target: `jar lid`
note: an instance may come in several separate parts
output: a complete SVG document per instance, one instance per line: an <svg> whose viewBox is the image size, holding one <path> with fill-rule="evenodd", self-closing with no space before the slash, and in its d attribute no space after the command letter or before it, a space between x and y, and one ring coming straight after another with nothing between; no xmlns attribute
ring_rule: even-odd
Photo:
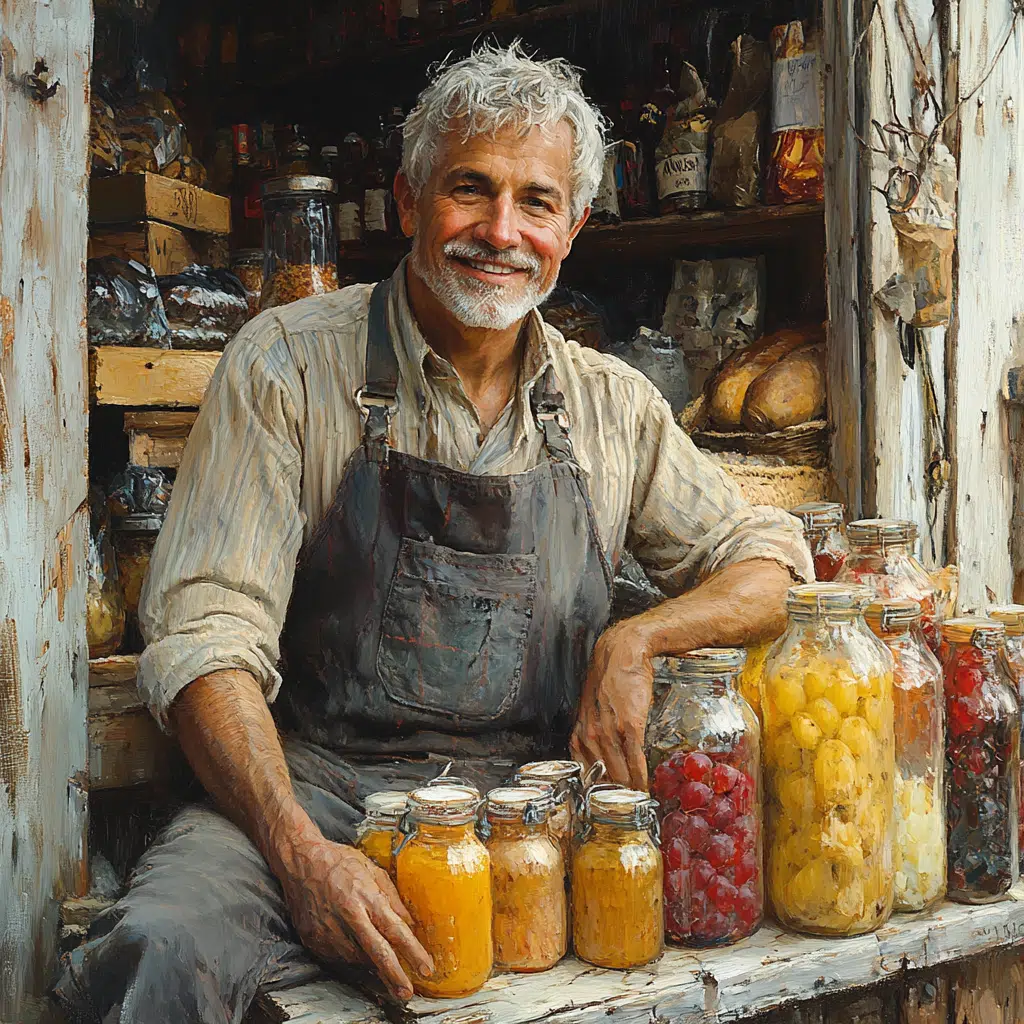
<svg viewBox="0 0 1024 1024"><path fill-rule="evenodd" d="M820 613L839 612L861 612L873 598L873 591L866 586L829 583L815 583L794 586L788 590L786 604L787 610L791 612L816 612Z"/></svg>
<svg viewBox="0 0 1024 1024"><path fill-rule="evenodd" d="M127 533L152 533L159 532L163 525L165 514L147 513L138 513L122 516L111 516L112 527L118 532Z"/></svg>
<svg viewBox="0 0 1024 1024"><path fill-rule="evenodd" d="M328 156L337 156L339 153L339 148L335 145L323 145L320 150L321 156L327 155Z"/></svg>
<svg viewBox="0 0 1024 1024"><path fill-rule="evenodd" d="M463 785L441 784L419 788L408 794L408 812L410 817L417 821L442 824L462 824L473 820L480 804L480 794L474 787Z"/></svg>
<svg viewBox="0 0 1024 1024"><path fill-rule="evenodd" d="M1003 623L983 616L967 616L947 620L941 627L942 638L953 643L966 643L988 645L998 644L1004 640L1006 631Z"/></svg>
<svg viewBox="0 0 1024 1024"><path fill-rule="evenodd" d="M582 779L582 766L579 762L570 760L550 760L526 763L516 771L516 779L521 780L539 780L555 783L573 779Z"/></svg>
<svg viewBox="0 0 1024 1024"><path fill-rule="evenodd" d="M230 254L230 263L233 265L258 260L261 264L265 254L263 249L259 248L247 248L243 249L233 250Z"/></svg>
<svg viewBox="0 0 1024 1024"><path fill-rule="evenodd" d="M988 617L1004 625L1006 635L1014 637L1024 635L1024 605L1018 604L1009 604L1005 605L989 606Z"/></svg>
<svg viewBox="0 0 1024 1024"><path fill-rule="evenodd" d="M791 514L801 519L805 529L819 529L841 525L845 514L845 508L841 503L825 502L807 502L790 509Z"/></svg>
<svg viewBox="0 0 1024 1024"><path fill-rule="evenodd" d="M520 820L527 824L540 824L547 820L553 806L553 791L551 785L537 786L502 787L490 790L486 795L488 818L504 820Z"/></svg>
<svg viewBox="0 0 1024 1024"><path fill-rule="evenodd" d="M616 786L596 787L590 791L587 802L588 816L593 821L615 824L634 824L638 827L646 827L651 821L657 803L648 793Z"/></svg>
<svg viewBox="0 0 1024 1024"><path fill-rule="evenodd" d="M865 545L893 543L910 543L916 540L918 535L918 526L910 520L876 518L857 520L847 525L847 534L851 543Z"/></svg>
<svg viewBox="0 0 1024 1024"><path fill-rule="evenodd" d="M883 598L872 601L865 610L865 618L874 631L883 633L904 631L922 616L920 602L907 598Z"/></svg>
<svg viewBox="0 0 1024 1024"><path fill-rule="evenodd" d="M337 193L336 183L330 177L314 175L292 175L272 179L264 183L262 187L262 193L263 197L308 192Z"/></svg>
<svg viewBox="0 0 1024 1024"><path fill-rule="evenodd" d="M682 671L703 674L720 674L724 672L737 672L741 670L746 661L746 651L738 648L699 648L675 659Z"/></svg>
<svg viewBox="0 0 1024 1024"><path fill-rule="evenodd" d="M382 817L393 818L396 822L405 813L408 803L408 793L396 791L381 791L367 795L364 801L364 805L366 814Z"/></svg>

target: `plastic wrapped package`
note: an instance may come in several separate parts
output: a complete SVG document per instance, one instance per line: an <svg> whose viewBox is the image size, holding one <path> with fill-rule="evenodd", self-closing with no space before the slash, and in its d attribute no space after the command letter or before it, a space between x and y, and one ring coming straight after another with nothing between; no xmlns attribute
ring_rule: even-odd
<svg viewBox="0 0 1024 1024"><path fill-rule="evenodd" d="M474 830L481 799L475 788L443 782L411 792L402 836L395 853L396 887L414 922L414 934L434 961L434 973L427 979L414 973L413 984L419 995L446 998L468 995L480 989L487 980L493 967L491 871L490 856Z"/></svg>
<svg viewBox="0 0 1024 1024"><path fill-rule="evenodd" d="M760 926L763 916L761 769L759 727L754 711L736 691L736 681L745 657L741 650L704 649L679 658L655 659L655 675L668 677L671 685L655 712L646 737L653 796L658 800L664 873L665 928L668 939L699 947L728 944L750 935Z"/></svg>
<svg viewBox="0 0 1024 1024"><path fill-rule="evenodd" d="M115 175L121 172L123 161L123 150L118 132L114 110L95 90L90 99L90 173L94 176Z"/></svg>
<svg viewBox="0 0 1024 1024"><path fill-rule="evenodd" d="M170 333L156 276L151 269L135 261L125 261L115 256L87 260L88 301L87 306L88 343L96 345L117 345L166 348L170 347Z"/></svg>
<svg viewBox="0 0 1024 1024"><path fill-rule="evenodd" d="M540 308L543 319L559 330L566 339L575 341L583 347L605 350L610 344L610 336L605 313L599 305L581 291L559 285Z"/></svg>
<svg viewBox="0 0 1024 1024"><path fill-rule="evenodd" d="M401 820L407 809L408 793L396 791L381 791L367 795L364 801L365 817L357 828L355 848L395 879L394 852Z"/></svg>
<svg viewBox="0 0 1024 1024"><path fill-rule="evenodd" d="M610 346L607 351L644 373L658 389L669 403L674 414L678 415L686 406L692 396L689 380L688 360L681 343L671 336L657 332L645 327L640 327L628 343Z"/></svg>
<svg viewBox="0 0 1024 1024"><path fill-rule="evenodd" d="M866 627L862 613L871 596L867 588L824 583L791 587L787 601L789 626L768 657L762 687L762 704L768 895L776 917L787 928L812 934L846 936L875 930L889 917L894 900L893 813L895 767L892 654Z"/></svg>
<svg viewBox="0 0 1024 1024"><path fill-rule="evenodd" d="M709 197L716 205L741 208L757 205L760 197L761 169L761 144L771 84L771 58L767 44L743 34L731 43L732 67L728 90L715 119L712 138L712 154L708 185Z"/></svg>
<svg viewBox="0 0 1024 1024"><path fill-rule="evenodd" d="M495 967L513 972L530 973L549 969L565 956L567 945L567 904L565 882L565 865L560 847L548 828L548 819L553 807L551 788L519 787L492 789L487 795L485 831L485 844L490 855Z"/></svg>
<svg viewBox="0 0 1024 1024"><path fill-rule="evenodd" d="M765 200L771 205L824 200L824 119L823 60L820 54L820 42L816 35L805 37L802 21L792 21L772 29L770 40L773 58L772 109L772 151L768 162L765 185Z"/></svg>
<svg viewBox="0 0 1024 1024"><path fill-rule="evenodd" d="M663 897L663 860L655 837L657 804L645 793L614 786L589 791L586 801L584 831L574 857L572 872L573 940L577 957L602 968L627 969L647 964L662 953L664 942Z"/></svg>
<svg viewBox="0 0 1024 1024"><path fill-rule="evenodd" d="M143 88L117 110L117 126L125 156L124 173L152 172L161 173L173 162L179 160L183 153L184 127L170 98L160 91Z"/></svg>
<svg viewBox="0 0 1024 1024"><path fill-rule="evenodd" d="M171 347L178 349L221 350L249 318L249 302L246 288L236 275L228 270L191 264L178 274L160 277L158 282L171 335Z"/></svg>
<svg viewBox="0 0 1024 1024"><path fill-rule="evenodd" d="M896 753L894 870L895 910L907 912L921 911L938 901L945 894L946 880L944 765L944 706L942 669L919 632L920 608L916 601L905 599L886 599L869 605L865 618L875 635L886 644L894 658L894 696Z"/></svg>
<svg viewBox="0 0 1024 1024"><path fill-rule="evenodd" d="M99 658L116 654L122 645L125 625L125 604L110 536L110 518L101 492L93 487L90 491L90 532L87 559L86 623L89 658Z"/></svg>
<svg viewBox="0 0 1024 1024"><path fill-rule="evenodd" d="M985 903L1000 900L1019 879L1018 829L1020 766L1020 707L1004 654L1005 633L1003 624L990 619L968 617L951 619L941 626L946 650L943 666L946 704L946 814L949 899L967 903Z"/></svg>

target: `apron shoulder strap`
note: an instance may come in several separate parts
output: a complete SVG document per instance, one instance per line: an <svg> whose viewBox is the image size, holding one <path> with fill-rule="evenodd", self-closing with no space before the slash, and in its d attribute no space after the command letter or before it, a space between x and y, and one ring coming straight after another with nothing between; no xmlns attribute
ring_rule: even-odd
<svg viewBox="0 0 1024 1024"><path fill-rule="evenodd" d="M562 393L558 391L553 369L549 364L540 380L531 392L531 405L535 421L544 434L544 441L549 457L555 461L576 464L569 433L570 424Z"/></svg>
<svg viewBox="0 0 1024 1024"><path fill-rule="evenodd" d="M387 324L387 302L390 290L390 279L377 284L372 291L369 305L365 367L365 382L356 394L356 401L365 418L364 425L363 442L370 456L378 461L386 459L390 420L397 406L398 362Z"/></svg>

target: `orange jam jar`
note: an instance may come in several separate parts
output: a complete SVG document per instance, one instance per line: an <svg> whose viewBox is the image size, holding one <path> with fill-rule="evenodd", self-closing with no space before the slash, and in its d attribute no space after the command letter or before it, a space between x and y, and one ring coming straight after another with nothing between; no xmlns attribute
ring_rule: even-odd
<svg viewBox="0 0 1024 1024"><path fill-rule="evenodd" d="M415 935L434 961L434 974L425 980L416 972L410 973L416 991L423 996L446 998L469 995L481 988L490 975L493 961L490 856L474 830L481 799L477 789L459 785L436 785L420 788L409 794L404 834L395 851L396 886L401 899L413 918Z"/></svg>
<svg viewBox="0 0 1024 1024"><path fill-rule="evenodd" d="M573 842L579 826L578 817L585 790L604 774L604 764L599 761L584 775L583 767L579 762L568 760L550 760L527 763L521 766L516 773L515 784L528 786L543 783L550 785L554 793L554 804L548 825L549 830L559 843L567 870L571 869Z"/></svg>
<svg viewBox="0 0 1024 1024"><path fill-rule="evenodd" d="M574 859L572 885L574 947L579 958L601 967L620 969L639 967L662 954L664 942L662 856L655 838L657 802L643 792L611 787L589 791L584 812L584 831Z"/></svg>
<svg viewBox="0 0 1024 1024"><path fill-rule="evenodd" d="M486 846L491 859L494 955L495 967L516 972L534 972L549 969L565 955L567 946L567 899L565 885L565 867L560 846L548 830L548 820L554 805L550 787L520 787L492 789L487 795L486 826Z"/></svg>
<svg viewBox="0 0 1024 1024"><path fill-rule="evenodd" d="M355 848L394 878L394 856L393 851L401 819L406 812L408 793L394 791L382 791L368 795L364 802L365 818L357 828Z"/></svg>

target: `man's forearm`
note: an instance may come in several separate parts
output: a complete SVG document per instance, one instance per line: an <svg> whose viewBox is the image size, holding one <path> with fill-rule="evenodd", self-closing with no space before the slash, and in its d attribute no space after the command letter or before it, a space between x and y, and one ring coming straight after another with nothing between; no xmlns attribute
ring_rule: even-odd
<svg viewBox="0 0 1024 1024"><path fill-rule="evenodd" d="M249 673L241 670L224 670L197 679L181 692L170 713L181 747L196 774L221 811L250 837L278 877L289 869L290 849L302 838L320 839L319 830L296 800L277 729L259 685Z"/></svg>
<svg viewBox="0 0 1024 1024"><path fill-rule="evenodd" d="M777 562L766 560L751 560L729 566L692 590L620 624L624 628L635 631L635 636L649 656L681 654L702 647L746 647L774 639L784 631L786 623L785 596L793 581L790 572Z"/></svg>

